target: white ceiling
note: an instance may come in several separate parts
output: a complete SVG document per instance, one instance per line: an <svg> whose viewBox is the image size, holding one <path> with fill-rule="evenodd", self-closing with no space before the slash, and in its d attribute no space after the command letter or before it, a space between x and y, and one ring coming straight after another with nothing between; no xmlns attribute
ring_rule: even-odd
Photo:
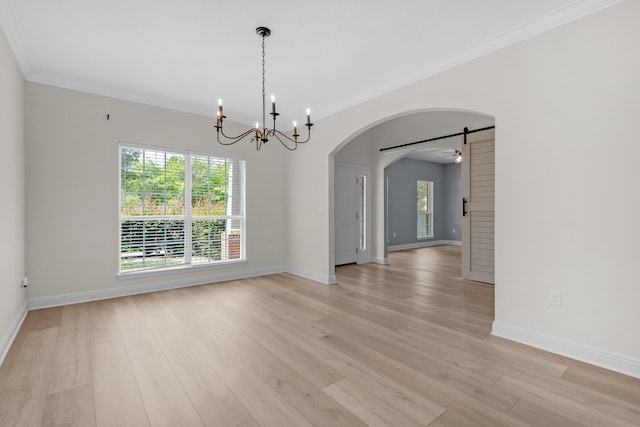
<svg viewBox="0 0 640 427"><path fill-rule="evenodd" d="M428 148L417 151L405 157L413 159L438 163L445 164L454 163L456 157L455 153L455 149L447 148Z"/></svg>
<svg viewBox="0 0 640 427"><path fill-rule="evenodd" d="M223 98L228 119L253 124L261 115L261 39L254 33L257 26L269 26L274 33L266 41L266 73L267 95L275 94L283 122L304 121L304 110L309 107L315 120L471 59L603 8L619 0L404 0L393 2L378 0L269 1L159 0L0 0L0 21L26 79L34 81L211 116L215 115L217 98Z"/></svg>

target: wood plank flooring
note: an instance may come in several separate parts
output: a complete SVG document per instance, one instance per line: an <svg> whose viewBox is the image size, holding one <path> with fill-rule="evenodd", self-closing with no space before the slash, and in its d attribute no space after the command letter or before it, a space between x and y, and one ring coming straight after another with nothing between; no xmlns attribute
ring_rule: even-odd
<svg viewBox="0 0 640 427"><path fill-rule="evenodd" d="M267 427L272 426L574 426L579 425L640 426L640 380L490 336L493 313L493 287L460 279L460 247L443 246L390 253L391 265L356 265L337 268L338 285L326 286L288 274L281 274L29 312L0 370L0 426L133 426L158 425Z"/></svg>

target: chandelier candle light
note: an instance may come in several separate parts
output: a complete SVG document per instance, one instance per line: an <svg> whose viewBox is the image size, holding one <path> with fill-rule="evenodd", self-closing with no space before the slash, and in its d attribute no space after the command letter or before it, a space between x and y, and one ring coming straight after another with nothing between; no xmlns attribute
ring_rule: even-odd
<svg viewBox="0 0 640 427"><path fill-rule="evenodd" d="M271 30L265 27L257 27L256 32L262 39L262 129L260 123L256 123L255 129L250 129L239 135L234 137L226 136L223 130L223 121L227 118L223 113L222 100L218 100L219 105L217 115L216 126L217 139L220 144L225 145L232 145L248 136L255 131L255 135L250 140L251 142L255 141L258 152L263 144L267 143L270 137L275 137L286 148L292 151L296 149L299 144L308 142L310 138L310 131L312 124L310 118L310 110L307 109L306 123L305 125L308 129L308 135L306 140L302 141L298 141L299 136L296 121L293 122L293 134L290 136L276 129L276 119L279 114L276 110L275 96L271 95L271 113L269 113L273 118L273 126L270 130L266 124L265 78L265 38L270 36ZM221 134L224 140L220 138Z"/></svg>

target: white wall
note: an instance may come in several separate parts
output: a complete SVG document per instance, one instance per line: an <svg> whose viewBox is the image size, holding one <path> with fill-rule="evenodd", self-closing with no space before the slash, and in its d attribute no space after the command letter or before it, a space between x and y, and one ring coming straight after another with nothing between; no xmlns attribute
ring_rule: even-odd
<svg viewBox="0 0 640 427"><path fill-rule="evenodd" d="M0 29L0 144L2 163L0 170L0 183L2 183L2 199L0 211L0 224L2 224L2 235L0 247L0 363L2 358L4 347L11 338L16 321L25 301L25 291L19 287L25 272L25 222L24 218L25 198L24 171L24 81L1 27Z"/></svg>
<svg viewBox="0 0 640 427"><path fill-rule="evenodd" d="M212 276L246 271L257 272L274 267L284 269L286 258L285 208L286 204L284 149L274 144L268 144L259 152L248 142L225 147L216 142L214 124L211 118L28 82L26 89L27 247L27 271L30 279L29 298L33 299L169 281L183 280L197 283ZM242 157L247 159L247 263L235 267L203 269L182 274L122 281L116 278L118 267L118 145L119 141Z"/></svg>
<svg viewBox="0 0 640 427"><path fill-rule="evenodd" d="M637 219L640 194L635 188L640 179L640 169L634 165L640 154L640 120L640 55L635 54L640 34L640 2L626 1L581 19L316 122L312 143L290 160L289 199L291 226L288 242L288 264L322 278L333 275L332 257L333 167L333 151L363 131L391 117L414 111L448 108L481 112L496 117L496 322L508 326L640 362L640 341L638 337L640 289L635 263L640 253L634 236L640 236L640 223ZM374 234L382 231L382 177L375 177L378 194L372 197L377 217ZM562 307L549 305L549 290L562 292ZM629 234L610 233L610 227L628 227ZM602 171L604 153L608 161ZM378 257L383 244L377 243Z"/></svg>

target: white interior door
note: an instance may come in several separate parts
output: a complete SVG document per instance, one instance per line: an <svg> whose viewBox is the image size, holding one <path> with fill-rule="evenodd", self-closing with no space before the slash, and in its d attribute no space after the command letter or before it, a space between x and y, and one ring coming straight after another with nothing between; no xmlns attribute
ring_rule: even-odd
<svg viewBox="0 0 640 427"><path fill-rule="evenodd" d="M335 164L335 221L334 225L335 231L335 266L358 262L358 246L359 238L358 225L358 172L357 168Z"/></svg>
<svg viewBox="0 0 640 427"><path fill-rule="evenodd" d="M494 217L495 157L495 134L494 129L467 134L467 144L463 144L462 179L463 214L462 221L462 278L494 284Z"/></svg>

